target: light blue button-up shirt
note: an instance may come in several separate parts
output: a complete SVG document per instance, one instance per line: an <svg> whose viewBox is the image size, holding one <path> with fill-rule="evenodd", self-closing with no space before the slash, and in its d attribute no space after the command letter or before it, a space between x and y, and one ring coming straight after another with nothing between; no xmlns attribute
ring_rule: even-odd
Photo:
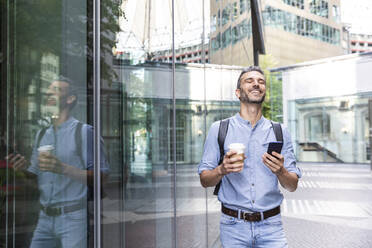
<svg viewBox="0 0 372 248"><path fill-rule="evenodd" d="M47 145L53 145L55 149L53 153L61 162L83 170L93 170L94 166L93 159L93 130L92 126L85 124L82 126L81 135L81 143L82 147L78 147L75 143L75 134L78 121L71 116L67 121L58 126L56 130L52 126L48 128L40 141L40 146ZM40 203L45 206L56 205L60 206L71 205L77 203L83 203L86 201L88 188L86 184L71 178L67 176L51 172L44 172L39 170L38 161L38 153L36 145L36 141L40 132L35 136L35 143L31 159L31 164L28 171L37 175L38 177L38 184L40 192ZM108 173L109 167L104 154L103 145L103 140L101 140L101 172ZM78 149L81 149L82 160L78 154Z"/></svg>
<svg viewBox="0 0 372 248"><path fill-rule="evenodd" d="M228 174L223 177L221 186L218 196L219 201L227 207L234 209L239 209L256 212L265 211L279 206L283 200L283 196L279 189L277 176L262 162L262 155L267 151L269 143L277 141L270 121L262 117L253 128L249 121L245 120L238 113L230 118L228 130L224 145L224 152L228 152L229 143L242 143L246 146L245 153L244 167L241 172ZM199 175L205 170L211 170L217 167L220 157L219 145L217 140L220 120L212 124L206 139L203 156L198 168ZM288 130L282 126L283 134L283 146L281 154L284 156L284 167L290 172L296 173L299 178L301 177L301 170L297 167L290 136Z"/></svg>

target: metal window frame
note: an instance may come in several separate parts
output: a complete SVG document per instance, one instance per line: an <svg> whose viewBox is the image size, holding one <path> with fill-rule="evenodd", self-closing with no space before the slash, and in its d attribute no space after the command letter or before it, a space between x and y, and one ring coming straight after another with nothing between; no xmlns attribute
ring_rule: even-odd
<svg viewBox="0 0 372 248"><path fill-rule="evenodd" d="M100 130L100 67L100 0L94 0L93 7L93 117L94 135L93 139L94 145L94 208L94 247L97 248L101 247L101 183L100 170L101 172L100 163L100 139L101 135Z"/></svg>

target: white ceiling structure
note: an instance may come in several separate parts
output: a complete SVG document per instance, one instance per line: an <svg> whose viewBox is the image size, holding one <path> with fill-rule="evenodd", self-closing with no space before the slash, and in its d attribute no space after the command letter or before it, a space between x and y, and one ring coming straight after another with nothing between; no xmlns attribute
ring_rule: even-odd
<svg viewBox="0 0 372 248"><path fill-rule="evenodd" d="M124 0L122 6L125 15L119 18L119 22L121 31L117 35L117 51L130 53L135 57L140 57L144 54L162 50L171 49L172 43L172 0ZM201 44L203 31L203 3L204 1L205 21L205 39L207 39L209 31L210 10L209 9L209 0L202 1L200 0L175 0L175 47L178 48L197 44Z"/></svg>

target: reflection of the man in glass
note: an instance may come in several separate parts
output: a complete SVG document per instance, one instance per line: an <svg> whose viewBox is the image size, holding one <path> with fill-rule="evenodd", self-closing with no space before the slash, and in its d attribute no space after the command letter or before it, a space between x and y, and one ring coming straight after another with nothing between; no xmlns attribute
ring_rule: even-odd
<svg viewBox="0 0 372 248"><path fill-rule="evenodd" d="M31 247L87 247L88 232L87 225L87 211L88 189L93 187L93 126L81 123L69 114L77 102L76 87L72 81L64 77L60 77L50 84L46 94L46 108L51 117L52 125L41 130L36 134L30 165L22 155L18 154L9 155L8 159L15 169L23 169L31 175L37 176L40 193L40 208L39 219L31 243ZM108 167L103 150L103 144L101 139L101 172L104 179L108 173Z"/></svg>

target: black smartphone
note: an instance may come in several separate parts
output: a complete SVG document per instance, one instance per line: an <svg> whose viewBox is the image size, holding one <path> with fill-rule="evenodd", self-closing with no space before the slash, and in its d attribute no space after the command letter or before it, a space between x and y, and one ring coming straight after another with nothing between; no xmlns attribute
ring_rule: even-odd
<svg viewBox="0 0 372 248"><path fill-rule="evenodd" d="M280 154L282 149L283 143L284 142L270 142L268 148L267 153L271 155L272 155L273 150L274 151Z"/></svg>

